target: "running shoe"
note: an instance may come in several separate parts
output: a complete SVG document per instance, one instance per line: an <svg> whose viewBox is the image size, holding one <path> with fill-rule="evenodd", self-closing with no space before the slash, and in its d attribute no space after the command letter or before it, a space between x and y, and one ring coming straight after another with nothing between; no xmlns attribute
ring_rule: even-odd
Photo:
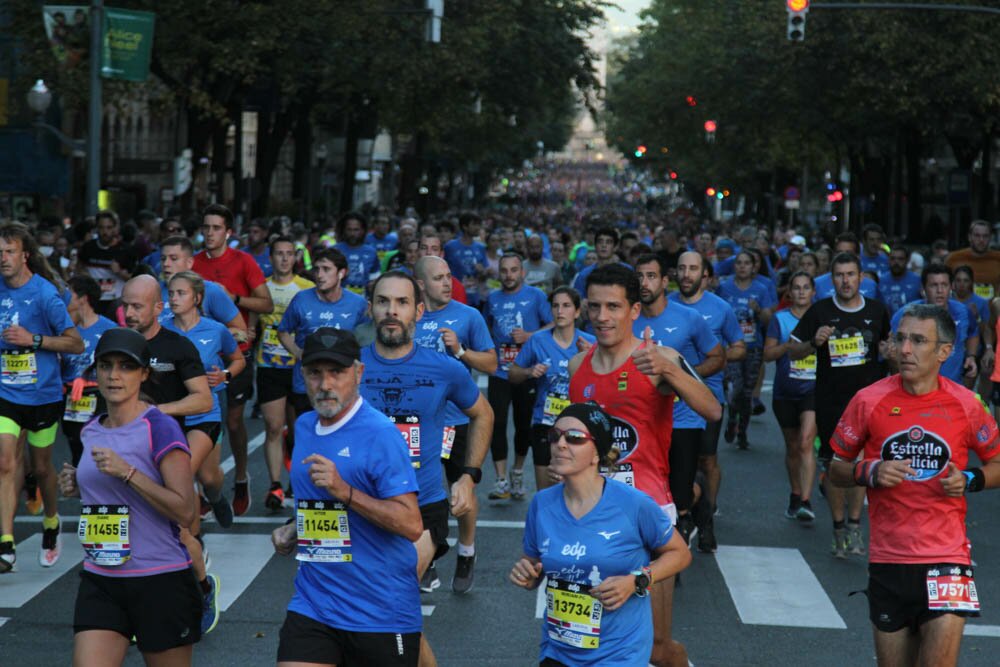
<svg viewBox="0 0 1000 667"><path fill-rule="evenodd" d="M242 516L247 513L252 503L249 491L249 474L246 480L241 481L237 480L234 483L234 496L232 504L232 509L235 516Z"/></svg>
<svg viewBox="0 0 1000 667"><path fill-rule="evenodd" d="M848 533L846 528L835 528L832 542L831 551L835 557L843 559L847 557L848 541Z"/></svg>
<svg viewBox="0 0 1000 667"><path fill-rule="evenodd" d="M294 495L292 486L290 481L285 489L284 496L283 506L286 508L294 508Z"/></svg>
<svg viewBox="0 0 1000 667"><path fill-rule="evenodd" d="M698 548L700 552L711 554L716 552L718 546L716 538L714 534L714 521L710 515L706 521L698 527Z"/></svg>
<svg viewBox="0 0 1000 667"><path fill-rule="evenodd" d="M234 511L225 495L221 494L218 501L211 504L212 510L216 520L222 528L230 528L233 523L233 519Z"/></svg>
<svg viewBox="0 0 1000 667"><path fill-rule="evenodd" d="M206 519L212 511L212 507L207 498L203 494L199 494L199 511L201 519Z"/></svg>
<svg viewBox="0 0 1000 667"><path fill-rule="evenodd" d="M737 425L735 419L731 419L727 422L724 434L724 438L727 443L733 443L736 437Z"/></svg>
<svg viewBox="0 0 1000 667"><path fill-rule="evenodd" d="M758 416L763 414L766 412L766 408L762 401L758 398L753 398L752 416Z"/></svg>
<svg viewBox="0 0 1000 667"><path fill-rule="evenodd" d="M218 598L220 587L220 582L217 576L213 574L208 574L207 579L210 589L208 593L204 594L203 601L203 615L201 621L201 626L202 636L206 635L212 631L216 626L219 620L220 614L218 603Z"/></svg>
<svg viewBox="0 0 1000 667"><path fill-rule="evenodd" d="M511 469L510 474L510 494L515 500L519 500L523 499L525 495L523 479L523 470Z"/></svg>
<svg viewBox="0 0 1000 667"><path fill-rule="evenodd" d="M676 525L676 529L684 540L685 544L690 546L692 540L699 532L692 515L690 512L678 516Z"/></svg>
<svg viewBox="0 0 1000 667"><path fill-rule="evenodd" d="M849 524L847 529L848 553L856 555L863 555L866 551L863 535L861 529L860 524Z"/></svg>
<svg viewBox="0 0 1000 667"><path fill-rule="evenodd" d="M281 487L280 482L272 483L272 487L268 492L264 500L265 507L272 512L280 511L284 506L285 495Z"/></svg>
<svg viewBox="0 0 1000 667"><path fill-rule="evenodd" d="M795 520L797 518L799 510L802 505L802 502L800 497L793 494L790 494L788 506L784 514L786 518Z"/></svg>
<svg viewBox="0 0 1000 667"><path fill-rule="evenodd" d="M437 574L435 564L432 562L422 576L420 582L420 590L424 593L430 593L441 586L441 582Z"/></svg>
<svg viewBox="0 0 1000 667"><path fill-rule="evenodd" d="M815 513L811 506L811 502L808 500L803 500L796 513L796 519L803 523L812 523L815 519Z"/></svg>
<svg viewBox="0 0 1000 667"><path fill-rule="evenodd" d="M488 494L488 498L492 500L505 500L510 498L511 496L509 485L507 479L498 479L496 482L495 489Z"/></svg>
<svg viewBox="0 0 1000 667"><path fill-rule="evenodd" d="M15 570L16 554L14 542L0 542L0 574L8 573Z"/></svg>
<svg viewBox="0 0 1000 667"><path fill-rule="evenodd" d="M740 450L748 450L750 446L746 433L738 435L737 446Z"/></svg>
<svg viewBox="0 0 1000 667"><path fill-rule="evenodd" d="M24 491L26 497L25 506L28 513L32 515L38 515L44 510L44 505L41 494L38 488L36 477L31 472L25 476Z"/></svg>
<svg viewBox="0 0 1000 667"><path fill-rule="evenodd" d="M474 568L476 556L464 556L458 555L456 563L456 567L452 583L452 588L455 593L463 594L467 593L472 589L474 581Z"/></svg>
<svg viewBox="0 0 1000 667"><path fill-rule="evenodd" d="M39 554L39 562L40 566L47 568L56 564L61 554L61 542L60 527L49 529L43 529L42 545Z"/></svg>

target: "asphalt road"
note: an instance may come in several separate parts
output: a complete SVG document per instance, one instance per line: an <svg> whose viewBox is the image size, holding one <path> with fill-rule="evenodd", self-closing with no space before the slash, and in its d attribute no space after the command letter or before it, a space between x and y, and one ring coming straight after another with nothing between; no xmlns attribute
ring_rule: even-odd
<svg viewBox="0 0 1000 667"><path fill-rule="evenodd" d="M674 636L687 645L693 664L726 666L794 664L832 666L875 664L864 596L848 594L866 586L866 562L862 556L838 561L829 552L831 532L828 512L818 494L814 503L818 517L813 528L783 518L787 494L781 436L770 411L752 421L748 452L720 443L720 455L724 477L715 529L721 546L718 555L696 554L675 595ZM437 566L444 586L423 598L426 632L442 666L523 666L536 664L541 621L536 616L536 595L508 585L506 575L520 553L521 527L528 501L489 502L485 497L494 480L488 466L480 492L481 509L475 588L463 597L450 592L454 550ZM268 479L261 448L251 454L253 507L229 532L209 523L207 531L213 571L221 577L224 612L218 627L195 648L195 664L245 666L274 664L279 630L292 589L296 561L272 554L268 533L285 518L268 514L261 501ZM37 518L20 516L14 532L20 546L19 572L0 577L0 666L71 664L73 607L80 568L73 532L64 533L67 550L56 572L43 571L35 564L39 525ZM997 665L1000 639L1000 535L990 518L1000 499L995 492L972 497L969 524L983 614L969 623L962 649L962 665ZM65 518L78 515L78 502L62 501L60 511ZM261 420L250 420L251 444L260 440ZM68 455L64 442L56 444L57 469ZM141 656L132 648L126 664L142 665ZM377 585L359 595L377 595ZM68 520L63 530L73 531Z"/></svg>

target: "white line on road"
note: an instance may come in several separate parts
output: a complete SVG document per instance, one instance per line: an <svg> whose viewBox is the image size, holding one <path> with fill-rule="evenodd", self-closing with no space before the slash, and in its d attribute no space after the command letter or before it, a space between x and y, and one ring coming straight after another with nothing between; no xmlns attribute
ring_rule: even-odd
<svg viewBox="0 0 1000 667"><path fill-rule="evenodd" d="M846 625L798 549L753 547L720 546L716 554L716 560L741 619L744 624L840 629L846 629Z"/></svg>
<svg viewBox="0 0 1000 667"><path fill-rule="evenodd" d="M219 595L219 604L222 611L226 611L253 581L274 553L269 535L243 534L207 534L204 538L214 564L225 565L222 569L218 570L221 584Z"/></svg>
<svg viewBox="0 0 1000 667"><path fill-rule="evenodd" d="M0 627L1 627L7 623L10 619L9 617L0 617Z"/></svg>
<svg viewBox="0 0 1000 667"><path fill-rule="evenodd" d="M63 533L61 537L62 547L60 559L55 565L45 569L38 564L37 555L41 545L41 534L35 534L17 545L18 556L15 573L4 578L0 583L0 606L7 608L19 608L25 604L79 563L83 558L82 546L74 533Z"/></svg>
<svg viewBox="0 0 1000 667"><path fill-rule="evenodd" d="M1000 638L1000 626L994 625L974 625L966 624L963 633L966 636L988 637L995 638Z"/></svg>
<svg viewBox="0 0 1000 667"><path fill-rule="evenodd" d="M422 616L428 617L432 615L435 609L435 605L421 605L421 612Z"/></svg>
<svg viewBox="0 0 1000 667"><path fill-rule="evenodd" d="M247 453L248 458L257 449L264 443L266 432L261 432L251 440L248 442ZM224 474L228 474L235 466L235 462L233 456L231 455L221 463L221 467Z"/></svg>

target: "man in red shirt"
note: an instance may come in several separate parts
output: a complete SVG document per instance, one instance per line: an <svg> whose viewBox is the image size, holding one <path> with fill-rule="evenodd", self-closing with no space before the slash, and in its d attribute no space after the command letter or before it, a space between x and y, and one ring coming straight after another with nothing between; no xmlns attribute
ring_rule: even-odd
<svg viewBox="0 0 1000 667"><path fill-rule="evenodd" d="M201 230L205 240L205 249L194 256L193 270L203 277L219 284L240 310L245 322L249 321L248 312L265 314L273 312L273 304L262 270L250 254L229 247L228 243L234 232L234 220L232 212L223 205L213 204L204 209ZM250 508L249 481L247 473L247 433L243 415L246 402L252 398L254 373L251 340L238 340L248 367L227 388L227 426L235 467L235 479L233 509L236 516L243 516Z"/></svg>
<svg viewBox="0 0 1000 667"><path fill-rule="evenodd" d="M676 511L671 498L668 483L674 395L678 396L696 412L712 422L721 419L722 409L709 388L698 378L691 367L675 349L656 345L648 326L642 340L633 335L633 324L640 314L640 283L635 272L616 263L596 268L587 278L587 315L593 326L597 344L573 357L567 366L570 374L569 398L573 403L594 400L613 417L613 445L619 449L618 471L612 474L649 495L676 522ZM689 664L684 646L671 638L674 578L670 577L650 588L654 637L653 652L649 662L660 667L684 666Z"/></svg>
<svg viewBox="0 0 1000 667"><path fill-rule="evenodd" d="M905 309L894 338L900 373L874 383L857 393L844 411L830 442L835 455L830 468L830 481L841 487L867 486L870 520L869 606L878 665L956 665L966 616L980 615L966 530L966 493L1000 486L1000 435L997 425L973 392L938 374L952 350L956 336L955 324L947 310L931 304L913 304ZM970 449L984 463L981 468L969 465Z"/></svg>

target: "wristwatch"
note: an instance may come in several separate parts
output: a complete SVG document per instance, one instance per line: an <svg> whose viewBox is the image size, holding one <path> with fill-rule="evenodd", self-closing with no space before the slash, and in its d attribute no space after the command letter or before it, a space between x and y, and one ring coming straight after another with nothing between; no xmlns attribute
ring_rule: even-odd
<svg viewBox="0 0 1000 667"><path fill-rule="evenodd" d="M227 369L224 371L225 383L229 384L228 383L232 380L232 376L231 372Z"/></svg>
<svg viewBox="0 0 1000 667"><path fill-rule="evenodd" d="M241 300L241 296L237 294L237 295L234 296L234 304L238 306L239 306Z"/></svg>
<svg viewBox="0 0 1000 667"><path fill-rule="evenodd" d="M649 593L649 589L652 583L651 569L645 565L642 569L632 572L635 578L635 595L639 597L646 597Z"/></svg>
<svg viewBox="0 0 1000 667"><path fill-rule="evenodd" d="M475 467L467 466L462 469L463 474L468 474L472 479L475 484L479 484L482 478L482 472L481 468Z"/></svg>
<svg viewBox="0 0 1000 667"><path fill-rule="evenodd" d="M463 345L462 347L460 344L460 348L456 355L455 355L457 359L461 359L466 352L466 350Z"/></svg>
<svg viewBox="0 0 1000 667"><path fill-rule="evenodd" d="M32 346L34 350L38 350L42 345L43 337L41 334L34 334L32 337Z"/></svg>

